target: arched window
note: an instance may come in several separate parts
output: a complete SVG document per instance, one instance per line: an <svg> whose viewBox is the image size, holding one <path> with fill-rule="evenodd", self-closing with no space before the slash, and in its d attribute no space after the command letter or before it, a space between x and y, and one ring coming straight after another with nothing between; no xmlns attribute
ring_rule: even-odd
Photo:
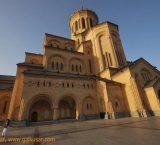
<svg viewBox="0 0 160 145"><path fill-rule="evenodd" d="M87 85L88 87L89 89L89 84Z"/></svg>
<svg viewBox="0 0 160 145"><path fill-rule="evenodd" d="M91 83L91 88L93 88L93 85Z"/></svg>
<svg viewBox="0 0 160 145"><path fill-rule="evenodd" d="M112 61L110 53L108 53L109 59L109 65L112 66Z"/></svg>
<svg viewBox="0 0 160 145"><path fill-rule="evenodd" d="M72 71L74 71L74 65L72 63Z"/></svg>
<svg viewBox="0 0 160 145"><path fill-rule="evenodd" d="M73 24L72 27L72 34L74 30Z"/></svg>
<svg viewBox="0 0 160 145"><path fill-rule="evenodd" d="M79 69L81 73L82 71L81 65L80 64Z"/></svg>
<svg viewBox="0 0 160 145"><path fill-rule="evenodd" d="M116 54L118 61L119 65L122 66L124 65L122 57L122 55L117 49Z"/></svg>
<svg viewBox="0 0 160 145"><path fill-rule="evenodd" d="M118 106L118 102L116 100L115 105L117 108Z"/></svg>
<svg viewBox="0 0 160 145"><path fill-rule="evenodd" d="M89 105L87 103L87 108L89 108Z"/></svg>
<svg viewBox="0 0 160 145"><path fill-rule="evenodd" d="M80 27L80 18L78 21L79 29Z"/></svg>
<svg viewBox="0 0 160 145"><path fill-rule="evenodd" d="M79 38L77 41L79 47L80 43Z"/></svg>
<svg viewBox="0 0 160 145"><path fill-rule="evenodd" d="M57 48L59 48L59 45L57 45Z"/></svg>
<svg viewBox="0 0 160 145"><path fill-rule="evenodd" d="M52 69L54 69L54 62L52 62Z"/></svg>
<svg viewBox="0 0 160 145"><path fill-rule="evenodd" d="M76 30L78 30L78 24L76 20L75 25Z"/></svg>
<svg viewBox="0 0 160 145"><path fill-rule="evenodd" d="M73 83L72 85L72 89L74 87Z"/></svg>
<svg viewBox="0 0 160 145"><path fill-rule="evenodd" d="M63 88L64 87L64 83L62 83Z"/></svg>
<svg viewBox="0 0 160 145"><path fill-rule="evenodd" d="M58 61L56 64L56 69L58 69Z"/></svg>
<svg viewBox="0 0 160 145"><path fill-rule="evenodd" d="M92 104L90 104L90 108L92 108Z"/></svg>
<svg viewBox="0 0 160 145"><path fill-rule="evenodd" d="M51 86L51 82L49 82L49 86Z"/></svg>
<svg viewBox="0 0 160 145"><path fill-rule="evenodd" d="M89 63L90 73L92 73L91 61L89 58Z"/></svg>
<svg viewBox="0 0 160 145"><path fill-rule="evenodd" d="M83 84L84 89L85 88L85 84Z"/></svg>
<svg viewBox="0 0 160 145"><path fill-rule="evenodd" d="M76 71L78 71L78 66L76 64Z"/></svg>
<svg viewBox="0 0 160 145"><path fill-rule="evenodd" d="M43 86L45 86L45 82L43 82Z"/></svg>
<svg viewBox="0 0 160 145"><path fill-rule="evenodd" d="M40 86L40 82L38 80L37 85L38 86Z"/></svg>
<svg viewBox="0 0 160 145"><path fill-rule="evenodd" d="M149 75L146 71L143 71L141 72L143 80L146 81L150 80L150 76Z"/></svg>
<svg viewBox="0 0 160 145"><path fill-rule="evenodd" d="M158 92L158 99L160 99L160 89Z"/></svg>
<svg viewBox="0 0 160 145"><path fill-rule="evenodd" d="M145 102L146 101L142 100L144 106L145 106Z"/></svg>
<svg viewBox="0 0 160 145"><path fill-rule="evenodd" d="M69 83L67 83L67 87L69 87Z"/></svg>
<svg viewBox="0 0 160 145"><path fill-rule="evenodd" d="M6 111L7 105L7 101L4 102L3 113L7 112Z"/></svg>
<svg viewBox="0 0 160 145"><path fill-rule="evenodd" d="M90 26L93 27L93 23L91 17L90 20Z"/></svg>
<svg viewBox="0 0 160 145"><path fill-rule="evenodd" d="M85 20L86 19L82 18L82 28L85 28Z"/></svg>
<svg viewBox="0 0 160 145"><path fill-rule="evenodd" d="M63 70L63 63L61 63L61 70Z"/></svg>

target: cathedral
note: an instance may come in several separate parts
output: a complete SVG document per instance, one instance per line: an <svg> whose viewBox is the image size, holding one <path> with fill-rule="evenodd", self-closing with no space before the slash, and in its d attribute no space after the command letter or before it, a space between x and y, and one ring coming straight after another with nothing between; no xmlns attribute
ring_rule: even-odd
<svg viewBox="0 0 160 145"><path fill-rule="evenodd" d="M14 121L21 122L26 121L30 122L47 121L57 122L61 120L73 119L78 120L105 119L113 119L125 117L139 117L160 116L160 73L157 69L144 59L142 58L130 62L126 60L125 52L124 52L120 37L118 25L108 21L99 24L98 17L94 11L86 9L81 9L72 14L69 20L71 39L70 39L50 34L44 34L43 54L37 54L29 52L25 52L25 58L23 62L17 64L17 69L16 76L10 76L0 75L0 121L4 121L8 118Z"/></svg>

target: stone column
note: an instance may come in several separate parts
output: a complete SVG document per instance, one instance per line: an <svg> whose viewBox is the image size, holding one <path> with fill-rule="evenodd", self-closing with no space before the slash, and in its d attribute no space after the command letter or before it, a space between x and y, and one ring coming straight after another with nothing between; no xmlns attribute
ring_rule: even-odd
<svg viewBox="0 0 160 145"><path fill-rule="evenodd" d="M58 108L54 108L53 111L53 122L58 122L57 113Z"/></svg>
<svg viewBox="0 0 160 145"><path fill-rule="evenodd" d="M19 113L18 116L18 120L23 120L24 118L24 100L22 98L21 102L20 109L18 113Z"/></svg>

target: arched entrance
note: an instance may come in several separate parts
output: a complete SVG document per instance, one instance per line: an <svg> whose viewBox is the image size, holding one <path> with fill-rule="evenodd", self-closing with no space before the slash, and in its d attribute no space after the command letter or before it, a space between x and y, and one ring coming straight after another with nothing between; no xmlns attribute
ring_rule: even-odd
<svg viewBox="0 0 160 145"><path fill-rule="evenodd" d="M58 117L57 115L58 119L75 119L76 117L76 104L73 98L71 97L63 97L65 98L61 99L58 105Z"/></svg>
<svg viewBox="0 0 160 145"><path fill-rule="evenodd" d="M33 112L31 116L31 122L37 122L37 112Z"/></svg>
<svg viewBox="0 0 160 145"><path fill-rule="evenodd" d="M42 121L52 120L53 116L53 112L51 108L51 106L49 102L45 100L37 100L37 101L33 103L34 104L30 107L29 114L29 119L31 122Z"/></svg>

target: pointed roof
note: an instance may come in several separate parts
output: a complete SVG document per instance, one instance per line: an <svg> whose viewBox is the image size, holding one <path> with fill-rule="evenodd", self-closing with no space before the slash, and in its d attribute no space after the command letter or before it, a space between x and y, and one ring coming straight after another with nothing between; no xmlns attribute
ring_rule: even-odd
<svg viewBox="0 0 160 145"><path fill-rule="evenodd" d="M157 73L160 73L160 71L156 69L156 68L143 58L142 57L138 59L133 62L131 62L127 65L126 66L117 68L119 70L117 72L112 75L113 76L122 71L128 68L129 68L134 65L141 61L143 61L147 63L149 65L155 70L159 72Z"/></svg>

